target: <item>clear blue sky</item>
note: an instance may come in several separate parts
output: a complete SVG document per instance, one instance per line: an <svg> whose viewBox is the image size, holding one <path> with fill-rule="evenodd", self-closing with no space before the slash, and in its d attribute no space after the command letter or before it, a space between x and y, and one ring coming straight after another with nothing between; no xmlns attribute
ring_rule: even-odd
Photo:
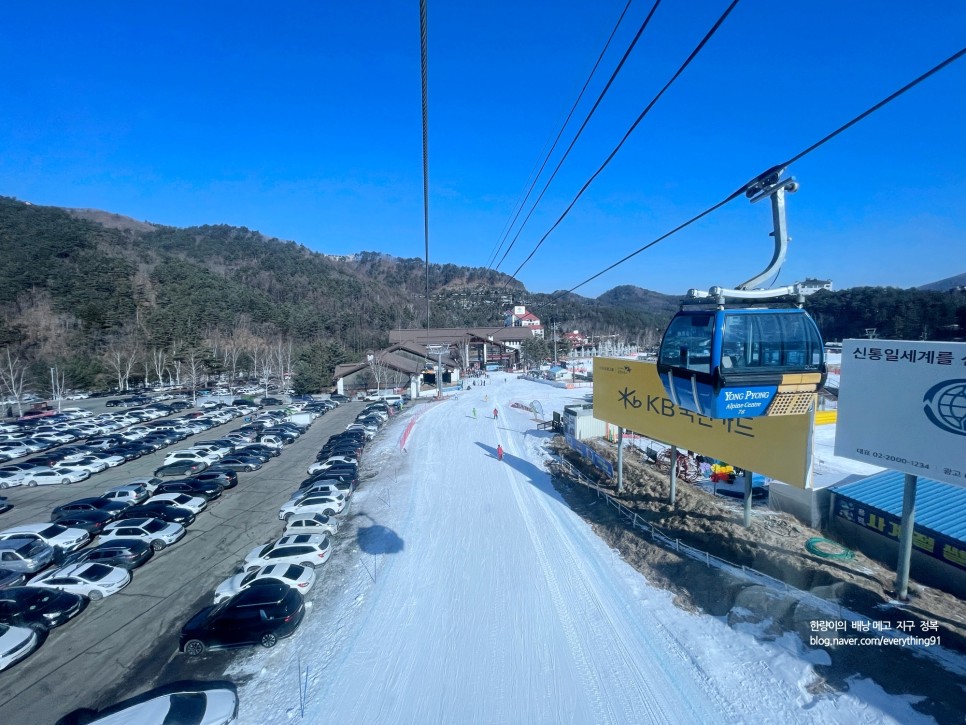
<svg viewBox="0 0 966 725"><path fill-rule="evenodd" d="M408 258L423 256L418 0L372 2L61 2L6 4L0 36L0 194L46 205L98 208L168 225L239 224L334 255L371 249ZM743 0L705 49L641 124L623 149L519 275L530 291L568 288L719 200L756 174L800 150L966 45L966 5L959 0L778 3ZM490 258L533 169L570 108L626 0L429 1L431 261L483 266ZM788 202L793 251L777 282L786 284L808 276L833 279L836 288L870 284L911 287L966 271L966 58L942 72L791 168L802 187ZM500 270L513 271L727 5L726 0L666 0ZM738 283L764 268L771 254L769 209L741 199L582 289L590 297L623 283L668 293ZM652 4L635 0L591 91L594 99Z"/></svg>

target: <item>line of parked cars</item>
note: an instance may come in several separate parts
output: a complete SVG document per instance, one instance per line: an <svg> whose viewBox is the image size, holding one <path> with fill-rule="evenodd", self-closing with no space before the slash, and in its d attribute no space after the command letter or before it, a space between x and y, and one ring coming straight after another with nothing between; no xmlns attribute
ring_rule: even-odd
<svg viewBox="0 0 966 725"><path fill-rule="evenodd" d="M198 442L190 449L205 453L207 466L192 477L172 481L159 477L143 478L105 491L101 496L76 499L53 508L50 522L14 526L0 532L0 671L27 657L42 644L44 631L69 621L87 607L89 603L117 593L130 583L132 570L145 564L159 551L185 538L186 529L209 504L238 483L238 473L230 465L221 465L244 451L260 464L279 454L279 448L255 442L246 434ZM156 440L159 448L244 414L254 413L256 409L226 408L208 415L166 420L159 426L140 425L121 434L125 441ZM87 440L83 452L63 446L54 453L68 459L92 451L114 449L115 438L103 434ZM300 431L302 427L285 423L281 414L266 413L257 422L257 427ZM16 485L31 485L20 478Z"/></svg>
<svg viewBox="0 0 966 725"><path fill-rule="evenodd" d="M305 614L304 598L316 581L316 568L327 562L332 552L331 538L339 529L338 516L346 512L349 501L358 484L358 466L365 444L372 437L369 430L354 424L346 432L332 436L318 454L317 461L325 467L309 474L289 501L279 509L279 519L286 523L282 536L273 542L256 547L245 558L238 572L221 583L214 592L214 603L195 614L183 627L180 638L180 650L190 657L197 657L209 650L256 644L272 648L279 640L294 635ZM337 402L325 401L321 408L333 407Z"/></svg>

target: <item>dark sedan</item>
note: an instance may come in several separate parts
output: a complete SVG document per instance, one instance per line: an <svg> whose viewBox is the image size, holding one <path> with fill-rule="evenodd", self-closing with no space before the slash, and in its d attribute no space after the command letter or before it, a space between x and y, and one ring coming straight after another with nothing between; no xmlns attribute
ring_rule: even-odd
<svg viewBox="0 0 966 725"><path fill-rule="evenodd" d="M279 456L281 452L279 449L257 443L243 446L236 451L239 453L251 453L270 456L268 457L272 458Z"/></svg>
<svg viewBox="0 0 966 725"><path fill-rule="evenodd" d="M162 466L154 470L153 475L156 477L177 477L188 476L205 470L208 466L202 462L188 461L181 461Z"/></svg>
<svg viewBox="0 0 966 725"><path fill-rule="evenodd" d="M47 629L62 625L85 609L89 601L86 597L65 592L53 588L21 586L0 589L0 622L8 625L37 627Z"/></svg>
<svg viewBox="0 0 966 725"><path fill-rule="evenodd" d="M76 500L57 507L52 511L51 520L56 522L65 517L72 516L79 513L93 511L101 511L111 516L113 521L119 512L124 510L127 506L126 504L97 497L93 497Z"/></svg>
<svg viewBox="0 0 966 725"><path fill-rule="evenodd" d="M113 515L104 511L96 510L89 510L70 513L56 519L57 524L71 528L79 528L87 531L92 538L100 534L106 525L115 519Z"/></svg>
<svg viewBox="0 0 966 725"><path fill-rule="evenodd" d="M162 483L156 489L155 494L166 493L184 493L189 495L200 496L209 501L219 498L221 496L223 489L219 484L212 482L208 482L196 481L192 479L183 479L174 481Z"/></svg>
<svg viewBox="0 0 966 725"><path fill-rule="evenodd" d="M192 657L200 656L207 650L249 645L259 643L266 647L272 647L281 639L292 635L302 620L305 611L304 600L300 593L286 584L278 583L248 588L220 604L202 609L182 629L180 640L180 650Z"/></svg>
<svg viewBox="0 0 966 725"><path fill-rule="evenodd" d="M227 469L222 469L217 465L193 476L192 479L202 481L210 481L220 484L223 488L228 489L234 488L238 483L238 476L237 472Z"/></svg>
<svg viewBox="0 0 966 725"><path fill-rule="evenodd" d="M70 555L64 560L63 565L77 564L89 562L121 567L129 570L141 566L153 557L154 551L149 543L136 539L114 539L114 540L100 544L92 548L80 551Z"/></svg>
<svg viewBox="0 0 966 725"><path fill-rule="evenodd" d="M247 456L239 456L235 456L225 457L218 462L218 467L228 469L234 471L254 471L261 468L262 463L258 458Z"/></svg>
<svg viewBox="0 0 966 725"><path fill-rule="evenodd" d="M176 523L187 527L195 521L195 514L190 510L180 507L169 501L163 499L155 502L151 502L131 507L120 514L118 520L134 518L157 518L169 523Z"/></svg>
<svg viewBox="0 0 966 725"><path fill-rule="evenodd" d="M0 569L0 589L7 587L11 587L23 585L27 580L27 573L20 571L16 571L9 569Z"/></svg>
<svg viewBox="0 0 966 725"><path fill-rule="evenodd" d="M244 447L246 448L241 448L233 454L233 457L250 457L258 460L260 464L264 465L266 463L272 458L269 454L254 450Z"/></svg>

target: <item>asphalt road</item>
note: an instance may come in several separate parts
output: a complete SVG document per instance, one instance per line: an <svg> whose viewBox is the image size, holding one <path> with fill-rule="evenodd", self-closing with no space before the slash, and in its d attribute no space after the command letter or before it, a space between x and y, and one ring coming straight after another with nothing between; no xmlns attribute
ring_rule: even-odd
<svg viewBox="0 0 966 725"><path fill-rule="evenodd" d="M73 621L52 630L41 648L25 660L0 673L0 722L9 723L50 724L77 708L101 708L148 687L158 679L176 679L186 657L177 653L180 628L201 607L211 603L213 590L220 582L238 571L242 560L252 548L280 537L284 525L277 517L278 508L305 477L307 468L328 436L343 430L363 406L350 402L315 420L307 433L256 472L239 473L239 483L201 513L180 542L156 554L152 560L134 572L133 582L118 594L93 603ZM189 446L192 440L212 439L242 425L239 418L224 425L196 435L156 453L97 474L80 484L31 488L19 487L4 491L14 508L0 516L0 530L21 523L47 521L52 508L69 500L96 495L139 476L150 475L169 451ZM216 653L222 656L204 658L214 671L221 667L231 653Z"/></svg>

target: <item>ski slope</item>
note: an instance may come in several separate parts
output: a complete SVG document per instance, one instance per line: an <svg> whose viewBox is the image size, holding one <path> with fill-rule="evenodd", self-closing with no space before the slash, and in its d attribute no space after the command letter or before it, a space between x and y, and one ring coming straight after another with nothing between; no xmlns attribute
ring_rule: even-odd
<svg viewBox="0 0 966 725"><path fill-rule="evenodd" d="M297 635L272 650L254 650L229 673L239 683L242 723L601 723L928 722L901 697L885 695L873 682L857 681L845 695L812 695L808 686L818 679L811 662L823 662L824 652L808 652L797 637L761 638L750 624L735 630L719 619L683 611L604 544L555 492L543 464L545 432L537 432L529 414L509 405L539 400L545 411L558 410L586 392L562 390L494 373L486 386L473 387L444 402L415 406L392 421L366 451L363 474L375 474L356 493L336 550L310 597L311 609ZM501 464L494 455L499 443L506 453Z"/></svg>

